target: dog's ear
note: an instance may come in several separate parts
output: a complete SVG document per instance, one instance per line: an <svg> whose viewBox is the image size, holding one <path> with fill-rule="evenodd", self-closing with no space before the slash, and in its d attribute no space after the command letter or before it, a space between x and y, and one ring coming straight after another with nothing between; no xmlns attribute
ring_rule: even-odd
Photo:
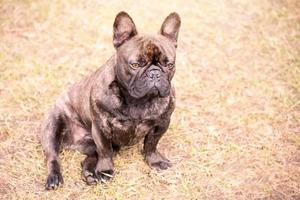
<svg viewBox="0 0 300 200"><path fill-rule="evenodd" d="M175 12L174 12L170 14L169 14L167 18L164 21L162 25L160 30L160 34L161 34L175 42L177 42L178 35L180 26L181 24L181 20L179 15Z"/></svg>
<svg viewBox="0 0 300 200"><path fill-rule="evenodd" d="M122 11L123 12L118 13L115 19L113 26L113 44L115 48L117 48L123 44L123 43L131 38L137 34L137 31L134 23L132 19L127 13Z"/></svg>

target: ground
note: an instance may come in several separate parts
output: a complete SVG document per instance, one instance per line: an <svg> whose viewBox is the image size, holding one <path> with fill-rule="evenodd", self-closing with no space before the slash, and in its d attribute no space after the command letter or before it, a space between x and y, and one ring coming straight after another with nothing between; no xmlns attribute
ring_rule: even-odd
<svg viewBox="0 0 300 200"><path fill-rule="evenodd" d="M295 0L251 1L242 0L188 1L94 1L74 0L60 1L0 0L0 199L186 199L300 199L300 14L300 1ZM122 10L126 11L133 17L139 32L157 32L164 18L171 12L176 11L181 15L182 23L178 45L175 80L177 101L170 128L159 143L159 148L173 163L173 167L167 171L159 172L151 170L145 163L140 153L142 144L122 149L114 158L116 176L108 183L95 186L87 186L81 179L80 161L84 158L78 151L63 151L61 155L62 170L65 182L64 186L55 191L45 191L44 186L46 175L44 156L37 136L44 113L51 107L58 95L76 81L100 67L115 51L112 44L112 25L115 15Z"/></svg>

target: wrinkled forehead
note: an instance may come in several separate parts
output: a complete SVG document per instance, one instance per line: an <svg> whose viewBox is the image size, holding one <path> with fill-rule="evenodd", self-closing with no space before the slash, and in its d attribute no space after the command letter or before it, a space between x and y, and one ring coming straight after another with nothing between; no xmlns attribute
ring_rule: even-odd
<svg viewBox="0 0 300 200"><path fill-rule="evenodd" d="M176 51L174 44L166 38L162 37L164 36L138 36L131 39L131 40L124 44L124 46L122 49L123 53L122 54L126 56L128 60L133 61L137 61L142 59L147 62L151 62L158 61L162 60L170 62L174 62L175 60L175 49Z"/></svg>

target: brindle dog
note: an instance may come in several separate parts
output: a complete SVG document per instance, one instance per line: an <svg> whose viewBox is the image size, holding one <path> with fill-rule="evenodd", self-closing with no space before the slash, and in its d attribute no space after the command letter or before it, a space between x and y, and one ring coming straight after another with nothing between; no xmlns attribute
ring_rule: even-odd
<svg viewBox="0 0 300 200"><path fill-rule="evenodd" d="M94 184L99 181L104 181L113 176L113 162L112 158L114 150L122 146L135 144L144 137L144 154L146 162L153 168L161 170L168 169L172 165L156 148L159 141L168 128L171 115L174 109L175 99L174 89L171 85L171 81L175 72L175 56L178 34L181 22L179 15L172 12L164 21L158 34L152 35L138 35L134 22L126 12L120 12L115 19L113 27L113 42L116 52L104 65L92 74L74 85L65 93L58 98L54 106L45 118L41 132L41 142L47 159L48 175L46 182L46 189L54 189L63 183L58 157L60 149L64 147L75 148L87 156L82 163L82 174L87 184Z"/></svg>

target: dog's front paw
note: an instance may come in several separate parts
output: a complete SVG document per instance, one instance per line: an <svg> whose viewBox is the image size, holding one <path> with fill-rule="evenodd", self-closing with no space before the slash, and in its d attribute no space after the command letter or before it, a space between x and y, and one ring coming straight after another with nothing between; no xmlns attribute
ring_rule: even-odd
<svg viewBox="0 0 300 200"><path fill-rule="evenodd" d="M148 164L151 168L153 168L157 170L165 170L171 167L172 165L170 161L159 153L160 152L156 152L152 153L145 155L145 159Z"/></svg>
<svg viewBox="0 0 300 200"><path fill-rule="evenodd" d="M113 172L114 174L113 170L106 170L102 171L96 171L96 176L98 179L99 180L102 182L106 182L107 181L113 177Z"/></svg>
<svg viewBox="0 0 300 200"><path fill-rule="evenodd" d="M107 158L103 159L99 159L95 170L95 174L99 181L100 180L101 182L105 182L112 178L114 173L113 169L113 165L112 160L111 158Z"/></svg>
<svg viewBox="0 0 300 200"><path fill-rule="evenodd" d="M83 170L81 176L82 174L82 178L87 184L88 185L96 185L98 180L95 174L92 172L88 170Z"/></svg>
<svg viewBox="0 0 300 200"><path fill-rule="evenodd" d="M63 184L63 178L60 172L52 172L48 175L47 180L45 186L46 190L53 190L57 189L59 185Z"/></svg>

